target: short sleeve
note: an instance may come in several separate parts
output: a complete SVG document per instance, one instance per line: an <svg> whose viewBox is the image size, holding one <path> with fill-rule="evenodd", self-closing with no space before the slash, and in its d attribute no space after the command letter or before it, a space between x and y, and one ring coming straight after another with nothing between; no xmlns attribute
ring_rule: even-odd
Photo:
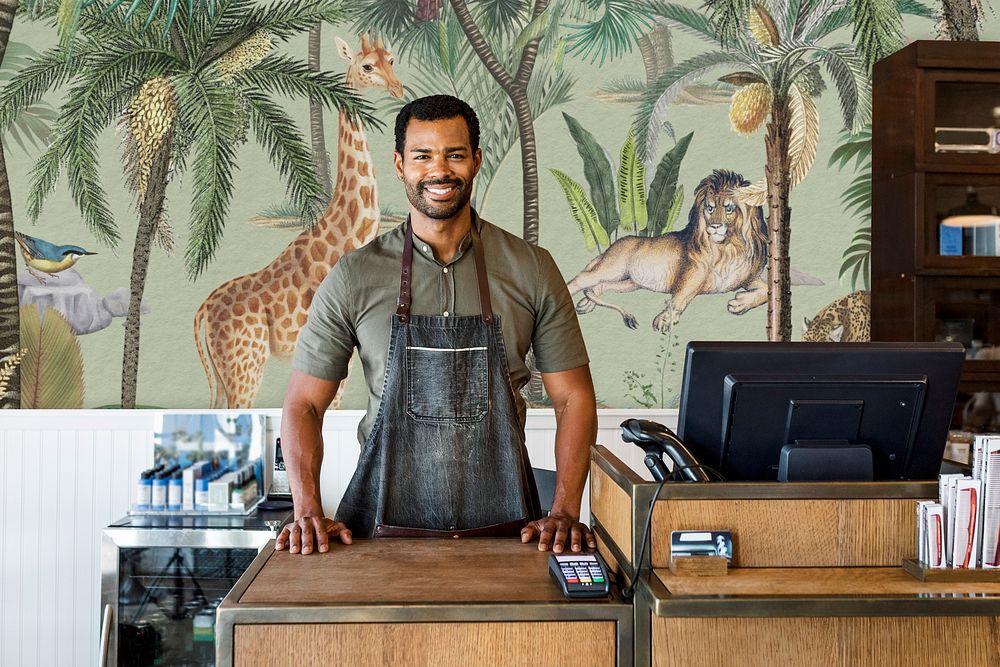
<svg viewBox="0 0 1000 667"><path fill-rule="evenodd" d="M300 332L293 358L293 368L314 377L332 381L341 380L347 377L350 362L356 342L356 329L353 316L353 303L347 258L342 258L331 270L315 293L309 310L307 322Z"/></svg>
<svg viewBox="0 0 1000 667"><path fill-rule="evenodd" d="M542 372L557 372L579 367L589 363L584 341L575 310L563 276L548 251L538 248L538 276L536 298L536 319L532 345L538 370Z"/></svg>

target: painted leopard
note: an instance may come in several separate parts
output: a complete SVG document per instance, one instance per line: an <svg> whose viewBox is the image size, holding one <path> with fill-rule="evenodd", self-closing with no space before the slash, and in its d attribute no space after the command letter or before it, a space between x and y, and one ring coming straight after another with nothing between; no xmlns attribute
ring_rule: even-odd
<svg viewBox="0 0 1000 667"><path fill-rule="evenodd" d="M871 339L871 301L870 292L863 290L857 290L831 303L819 311L812 320L804 318L802 340L809 342L865 342Z"/></svg>

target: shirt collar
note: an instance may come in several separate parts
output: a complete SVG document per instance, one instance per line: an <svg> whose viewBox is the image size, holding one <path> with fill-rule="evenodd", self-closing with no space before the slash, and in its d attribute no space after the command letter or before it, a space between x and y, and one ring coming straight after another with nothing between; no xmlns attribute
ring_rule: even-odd
<svg viewBox="0 0 1000 667"><path fill-rule="evenodd" d="M415 251L431 261L441 266L450 266L460 260L471 245L471 231L463 239L456 254L448 264L444 265L435 258L433 251L430 245L422 240L417 234L413 234L414 242L413 246ZM477 231L482 231L482 221L475 210L471 208L472 220L472 224L476 225ZM408 216L405 224L409 225L410 221Z"/></svg>

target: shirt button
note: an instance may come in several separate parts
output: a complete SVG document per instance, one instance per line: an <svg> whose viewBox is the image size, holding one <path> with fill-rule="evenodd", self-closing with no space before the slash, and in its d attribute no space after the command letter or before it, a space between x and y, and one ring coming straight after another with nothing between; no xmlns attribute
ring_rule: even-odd
<svg viewBox="0 0 1000 667"><path fill-rule="evenodd" d="M442 315L446 317L449 316L449 312L448 311L444 311Z"/></svg>
<svg viewBox="0 0 1000 667"><path fill-rule="evenodd" d="M426 253L428 251L428 247L425 245L424 244L423 249Z"/></svg>
<svg viewBox="0 0 1000 667"><path fill-rule="evenodd" d="M449 271L447 267L443 268L443 273L447 274Z"/></svg>

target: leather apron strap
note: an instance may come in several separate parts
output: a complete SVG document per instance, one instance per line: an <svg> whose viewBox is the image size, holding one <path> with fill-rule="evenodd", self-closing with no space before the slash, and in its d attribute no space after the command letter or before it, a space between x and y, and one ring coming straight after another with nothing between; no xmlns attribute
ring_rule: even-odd
<svg viewBox="0 0 1000 667"><path fill-rule="evenodd" d="M493 319L488 283L485 265L485 256L481 239L478 228L478 216L473 209L470 231L481 311L481 317L486 324L490 324ZM397 302L396 315L401 323L407 323L410 317L412 274L413 242L412 224L408 216L406 224L406 230L403 249L399 294Z"/></svg>

